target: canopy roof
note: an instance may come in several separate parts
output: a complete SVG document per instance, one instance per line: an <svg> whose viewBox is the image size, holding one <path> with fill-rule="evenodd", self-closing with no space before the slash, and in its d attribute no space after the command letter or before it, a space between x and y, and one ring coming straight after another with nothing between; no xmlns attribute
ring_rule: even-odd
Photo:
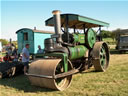
<svg viewBox="0 0 128 96"><path fill-rule="evenodd" d="M23 29L19 29L19 30L15 32L17 33L24 30L26 33L29 29L30 30L33 32L39 33L50 34L54 34L56 32L42 30L38 30L27 28L21 28Z"/></svg>
<svg viewBox="0 0 128 96"><path fill-rule="evenodd" d="M106 26L107 28L109 25L109 23L104 22L90 18L83 16L82 16L75 14L61 14L61 23L62 27L66 26L65 24L66 18L67 15L68 19L68 27L70 28L83 29L83 25L84 26L88 28L97 27L101 26L102 27ZM45 21L46 26L54 26L53 17L50 18Z"/></svg>

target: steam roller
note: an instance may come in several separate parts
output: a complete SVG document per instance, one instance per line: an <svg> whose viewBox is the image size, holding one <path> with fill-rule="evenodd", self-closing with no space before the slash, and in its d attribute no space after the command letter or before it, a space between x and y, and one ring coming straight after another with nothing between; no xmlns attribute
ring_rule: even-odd
<svg viewBox="0 0 128 96"><path fill-rule="evenodd" d="M32 85L58 90L62 91L63 90L69 87L70 84L72 79L72 75L86 70L93 66L95 66L94 67L96 71L105 72L109 65L109 49L107 43L101 41L96 37L100 34L101 28L102 27L107 26L108 28L109 24L101 21L82 16L75 14L60 14L60 11L56 10L52 12L54 16L50 18L45 21L46 26L54 26L55 30L55 34L51 35L51 38L46 38L44 42L44 47L45 53L43 54L36 54L36 59L30 64L29 68L28 73L26 73ZM95 28L98 27L98 32L95 31L91 28Z"/></svg>

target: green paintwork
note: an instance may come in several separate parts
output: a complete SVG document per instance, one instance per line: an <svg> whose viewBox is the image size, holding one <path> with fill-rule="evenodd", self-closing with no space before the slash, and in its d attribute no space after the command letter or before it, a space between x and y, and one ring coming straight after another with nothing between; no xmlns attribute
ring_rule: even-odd
<svg viewBox="0 0 128 96"><path fill-rule="evenodd" d="M49 56L58 57L62 59L63 64L64 68L64 72L67 72L68 70L68 54L64 53L59 53L55 52L57 53L48 53L42 54L38 54L34 55L38 58L41 57L45 57Z"/></svg>
<svg viewBox="0 0 128 96"><path fill-rule="evenodd" d="M85 34L73 34L74 42L74 43L78 43L83 44L85 43Z"/></svg>
<svg viewBox="0 0 128 96"><path fill-rule="evenodd" d="M77 59L83 57L88 49L84 46L83 45L79 45L74 47L69 47L70 53L71 51L70 59Z"/></svg>
<svg viewBox="0 0 128 96"><path fill-rule="evenodd" d="M96 41L96 34L94 30L90 28L88 31L89 32L85 32L88 34L73 34L74 42L72 43L75 43L86 44L84 43L88 44L89 48L92 48ZM85 41L85 39L86 39L86 40Z"/></svg>
<svg viewBox="0 0 128 96"><path fill-rule="evenodd" d="M78 36L80 44L84 44L85 42L85 34L78 34Z"/></svg>
<svg viewBox="0 0 128 96"><path fill-rule="evenodd" d="M74 28L74 25L76 29L83 29L83 25L86 25L84 26L88 28L95 27L100 27L98 26L104 27L102 26L107 27L109 26L109 23L108 23L101 21L90 18L83 16L82 16L75 14L61 14L61 26L63 24L62 28L63 27L67 25L65 25L66 23L65 24L66 19L65 21L66 16L68 16L68 27L70 28ZM54 26L54 22L53 17L50 18L45 21L46 26Z"/></svg>
<svg viewBox="0 0 128 96"><path fill-rule="evenodd" d="M94 43L95 45L96 39L96 33L92 30L94 29L89 29L87 33L86 39L88 40L85 42L89 44L87 45L91 48L93 48Z"/></svg>
<svg viewBox="0 0 128 96"><path fill-rule="evenodd" d="M79 42L79 39L77 34L73 34L74 42L75 43Z"/></svg>
<svg viewBox="0 0 128 96"><path fill-rule="evenodd" d="M104 47L102 47L100 51L100 62L102 67L104 68L104 67L106 63L106 55Z"/></svg>

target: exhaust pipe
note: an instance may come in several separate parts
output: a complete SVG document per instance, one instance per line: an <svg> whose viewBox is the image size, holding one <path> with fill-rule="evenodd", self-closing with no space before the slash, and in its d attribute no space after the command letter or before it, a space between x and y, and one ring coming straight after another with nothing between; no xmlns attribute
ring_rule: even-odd
<svg viewBox="0 0 128 96"><path fill-rule="evenodd" d="M58 10L54 10L52 13L54 18L54 23L55 35L57 36L56 40L58 41L56 42L61 42L62 41L61 38L61 24L60 13L62 13Z"/></svg>

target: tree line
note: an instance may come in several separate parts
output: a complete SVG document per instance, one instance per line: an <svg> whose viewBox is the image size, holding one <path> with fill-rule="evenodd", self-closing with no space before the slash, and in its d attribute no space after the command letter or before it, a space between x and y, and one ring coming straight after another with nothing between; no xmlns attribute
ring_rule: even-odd
<svg viewBox="0 0 128 96"><path fill-rule="evenodd" d="M9 40L5 39L0 39L0 41L2 44L2 46L4 46L10 43ZM15 45L17 45L17 41L13 41L11 42Z"/></svg>
<svg viewBox="0 0 128 96"><path fill-rule="evenodd" d="M115 29L117 30L110 31L102 30L101 32L101 36L104 38L112 38L114 41L116 39L118 35L122 33L126 33L127 32L128 34L128 29L123 29L125 30L119 29Z"/></svg>
<svg viewBox="0 0 128 96"><path fill-rule="evenodd" d="M112 31L102 30L100 35L104 38L113 38L111 39L115 40L117 35L121 32L123 31L124 32L128 32L128 29L123 30L119 29L117 29ZM8 40L4 39L0 39L0 42L2 42L2 45L6 45L10 42ZM13 42L16 46L17 45L17 41L12 41L12 44Z"/></svg>

